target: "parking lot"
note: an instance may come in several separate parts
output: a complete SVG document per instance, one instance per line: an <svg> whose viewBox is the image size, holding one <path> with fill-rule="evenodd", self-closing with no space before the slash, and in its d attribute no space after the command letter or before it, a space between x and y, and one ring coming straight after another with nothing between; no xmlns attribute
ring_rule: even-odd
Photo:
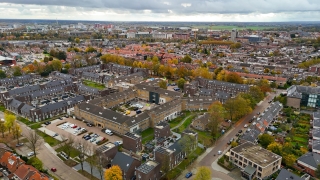
<svg viewBox="0 0 320 180"><path fill-rule="evenodd" d="M97 144L97 141L101 141L103 138L107 138L108 142L112 142L112 143L123 140L119 137L114 135L111 136L106 134L101 131L101 128L95 127L91 127L87 126L84 122L70 118L63 118L63 120L55 120L50 124L45 127L48 130L53 133L57 133L58 134L55 138L57 139L62 136L65 138L67 138L71 136L75 138L75 141L85 141L85 139L83 139L83 136L88 134L91 133L90 137L91 138L87 141L93 144ZM83 128L87 130L88 131L80 135L81 131Z"/></svg>

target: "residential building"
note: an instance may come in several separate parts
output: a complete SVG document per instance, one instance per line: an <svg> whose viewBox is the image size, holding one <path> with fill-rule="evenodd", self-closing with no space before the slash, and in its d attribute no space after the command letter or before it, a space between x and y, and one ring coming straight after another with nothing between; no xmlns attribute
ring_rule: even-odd
<svg viewBox="0 0 320 180"><path fill-rule="evenodd" d="M164 163L168 163L170 169L174 168L176 166L186 157L186 153L184 152L183 151L181 146L179 143L179 141L177 141L168 147L159 147L156 149L155 150L155 161L159 162L161 167Z"/></svg>
<svg viewBox="0 0 320 180"><path fill-rule="evenodd" d="M280 172L275 180L305 180L307 179L298 176L290 171L289 171L286 169L282 168Z"/></svg>
<svg viewBox="0 0 320 180"><path fill-rule="evenodd" d="M300 108L300 106L311 107L315 108L316 107L320 107L320 87L316 87L304 86L293 85L287 89L287 106L293 107L296 108Z"/></svg>
<svg viewBox="0 0 320 180"><path fill-rule="evenodd" d="M316 173L318 166L319 164L320 166L320 154L319 154L315 152L307 152L307 153L303 155L297 159L297 164L295 166L296 169L302 172L308 173L309 174L314 177L316 177Z"/></svg>
<svg viewBox="0 0 320 180"><path fill-rule="evenodd" d="M117 165L121 168L124 180L130 180L134 177L136 168L138 168L141 164L142 163L138 160L127 154L120 152L118 152L113 159L111 163L111 165Z"/></svg>
<svg viewBox="0 0 320 180"><path fill-rule="evenodd" d="M136 167L136 179L139 180L160 180L162 174L160 173L161 167L159 163L155 161L148 161L138 167L137 169Z"/></svg>
<svg viewBox="0 0 320 180"><path fill-rule="evenodd" d="M252 180L256 178L260 180L267 178L280 169L282 157L267 150L258 145L254 144L250 142L246 142L234 148L230 149L230 154L229 159L233 164L241 169L241 174L244 179L248 180Z"/></svg>
<svg viewBox="0 0 320 180"><path fill-rule="evenodd" d="M142 149L142 140L141 136L134 133L128 132L124 134L122 138L123 142L123 148L135 153L138 152L140 152Z"/></svg>
<svg viewBox="0 0 320 180"><path fill-rule="evenodd" d="M118 151L118 147L113 143L109 142L97 148L96 150L99 155L103 155L104 157L107 161L111 161L114 158Z"/></svg>
<svg viewBox="0 0 320 180"><path fill-rule="evenodd" d="M167 122L159 122L156 126L155 124L154 131L154 137L157 138L162 137L166 138L170 136L171 135L170 126Z"/></svg>
<svg viewBox="0 0 320 180"><path fill-rule="evenodd" d="M205 131L209 129L208 125L210 121L210 119L208 118L210 118L208 113L204 113L206 114L200 115L193 120L191 125L192 125L193 128L203 131Z"/></svg>

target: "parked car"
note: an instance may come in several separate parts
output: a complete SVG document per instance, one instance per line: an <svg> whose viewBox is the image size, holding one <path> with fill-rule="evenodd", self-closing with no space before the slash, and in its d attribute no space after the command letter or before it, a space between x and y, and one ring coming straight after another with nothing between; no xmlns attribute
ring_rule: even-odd
<svg viewBox="0 0 320 180"><path fill-rule="evenodd" d="M87 123L87 126L92 127L93 125L91 123Z"/></svg>
<svg viewBox="0 0 320 180"><path fill-rule="evenodd" d="M222 151L220 149L218 152L218 155L221 155L222 153Z"/></svg>
<svg viewBox="0 0 320 180"><path fill-rule="evenodd" d="M56 133L53 135L51 136L54 137L58 136L58 134Z"/></svg>
<svg viewBox="0 0 320 180"><path fill-rule="evenodd" d="M242 133L244 131L240 130L239 129L238 133Z"/></svg>
<svg viewBox="0 0 320 180"><path fill-rule="evenodd" d="M33 156L34 154L34 152L30 152L26 155L29 157Z"/></svg>
<svg viewBox="0 0 320 180"><path fill-rule="evenodd" d="M19 147L24 145L24 143L20 143L16 144L16 147Z"/></svg>
<svg viewBox="0 0 320 180"><path fill-rule="evenodd" d="M52 172L56 172L58 170L56 168L52 167L51 170Z"/></svg>
<svg viewBox="0 0 320 180"><path fill-rule="evenodd" d="M185 176L186 178L190 178L192 176L192 172L188 172Z"/></svg>
<svg viewBox="0 0 320 180"><path fill-rule="evenodd" d="M117 145L122 145L124 143L121 141L116 141L115 143L119 144Z"/></svg>
<svg viewBox="0 0 320 180"><path fill-rule="evenodd" d="M247 128L248 126L248 124L246 124L245 123L244 128Z"/></svg>
<svg viewBox="0 0 320 180"><path fill-rule="evenodd" d="M137 114L139 114L143 112L141 110L137 110L136 113Z"/></svg>

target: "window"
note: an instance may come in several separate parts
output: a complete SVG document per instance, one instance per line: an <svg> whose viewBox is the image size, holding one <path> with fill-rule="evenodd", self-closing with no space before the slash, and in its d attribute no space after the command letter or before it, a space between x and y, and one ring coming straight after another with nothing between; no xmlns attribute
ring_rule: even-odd
<svg viewBox="0 0 320 180"><path fill-rule="evenodd" d="M258 173L258 177L261 177L261 173Z"/></svg>
<svg viewBox="0 0 320 180"><path fill-rule="evenodd" d="M262 168L259 166L258 170L261 171L262 171Z"/></svg>
<svg viewBox="0 0 320 180"><path fill-rule="evenodd" d="M244 159L244 162L247 163L247 159Z"/></svg>
<svg viewBox="0 0 320 180"><path fill-rule="evenodd" d="M254 164L254 168L257 168L257 166L258 165Z"/></svg>
<svg viewBox="0 0 320 180"><path fill-rule="evenodd" d="M252 162L249 161L249 165L252 166Z"/></svg>

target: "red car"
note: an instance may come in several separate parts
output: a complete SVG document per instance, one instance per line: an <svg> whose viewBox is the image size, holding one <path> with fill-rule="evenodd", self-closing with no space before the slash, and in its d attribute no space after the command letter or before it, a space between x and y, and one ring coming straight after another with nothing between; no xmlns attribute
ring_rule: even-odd
<svg viewBox="0 0 320 180"><path fill-rule="evenodd" d="M72 127L73 129L77 128L77 125L76 125Z"/></svg>
<svg viewBox="0 0 320 180"><path fill-rule="evenodd" d="M57 169L53 167L54 168L51 168L52 173L53 172L56 172L57 170Z"/></svg>

